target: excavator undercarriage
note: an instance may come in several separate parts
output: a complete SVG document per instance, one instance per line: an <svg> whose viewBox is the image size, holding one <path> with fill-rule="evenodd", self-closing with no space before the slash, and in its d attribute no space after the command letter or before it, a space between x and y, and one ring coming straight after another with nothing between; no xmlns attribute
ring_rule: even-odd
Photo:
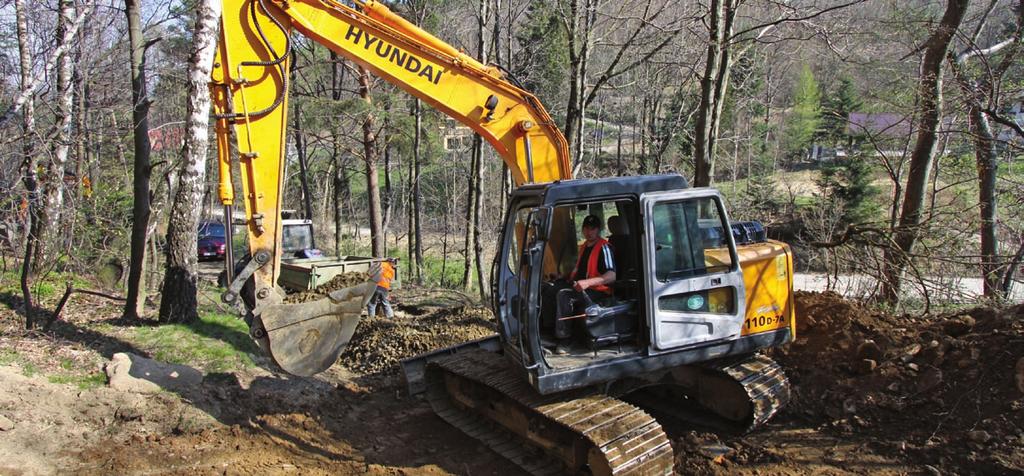
<svg viewBox="0 0 1024 476"><path fill-rule="evenodd" d="M532 474L574 474L588 472L595 475L648 474L671 474L674 460L670 442L658 421L640 407L654 411L658 416L693 422L713 429L750 431L767 421L789 399L789 383L777 364L765 356L755 354L676 368L653 379L626 379L601 388L591 387L548 395L539 394L515 372L501 354L475 349L430 360L424 374L427 400L440 417ZM708 410L719 418L707 418ZM695 402L705 411L696 411Z"/></svg>

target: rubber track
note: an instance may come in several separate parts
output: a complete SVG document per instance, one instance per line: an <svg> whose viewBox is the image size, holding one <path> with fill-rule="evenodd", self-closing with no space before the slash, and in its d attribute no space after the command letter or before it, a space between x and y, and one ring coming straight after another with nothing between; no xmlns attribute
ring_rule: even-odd
<svg viewBox="0 0 1024 476"><path fill-rule="evenodd" d="M753 354L740 359L726 359L722 361L700 364L703 368L720 373L737 382L743 387L752 405L753 414L743 431L748 432L762 425L789 402L790 394L790 386L787 378L778 363L766 356L759 354Z"/></svg>
<svg viewBox="0 0 1024 476"><path fill-rule="evenodd" d="M673 454L670 442L658 423L644 411L618 399L595 393L580 393L544 396L537 393L522 378L511 371L508 363L498 354L482 351L470 351L432 361L426 373L427 398L434 410L440 417L532 474L539 475L565 474L566 464L546 454L498 424L454 405L447 395L444 373L493 389L519 405L524 411L546 419L550 425L558 425L588 442L603 454L613 475L664 475L672 473Z"/></svg>

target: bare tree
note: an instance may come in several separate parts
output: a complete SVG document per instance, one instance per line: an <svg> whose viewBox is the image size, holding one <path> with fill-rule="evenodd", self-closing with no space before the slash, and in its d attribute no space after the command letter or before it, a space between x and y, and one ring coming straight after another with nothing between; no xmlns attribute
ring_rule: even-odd
<svg viewBox="0 0 1024 476"><path fill-rule="evenodd" d="M924 53L920 69L918 92L919 121L916 142L912 152L899 223L893 235L893 245L885 251L884 281L882 285L882 299L891 304L897 304L899 300L902 274L909 264L909 259L920 234L928 181L938 142L938 128L941 116L943 63L952 40L962 21L970 0L949 0L943 17L924 44Z"/></svg>
<svg viewBox="0 0 1024 476"><path fill-rule="evenodd" d="M584 121L587 108L611 82L648 61L669 45L682 30L675 19L663 19L670 11L671 2L648 0L635 2L603 3L593 0L568 0L567 4L559 2L559 13L568 42L569 66L569 93L564 130L576 170L582 157ZM595 32L599 30L612 38L595 38ZM596 72L591 78L590 71Z"/></svg>
<svg viewBox="0 0 1024 476"><path fill-rule="evenodd" d="M159 316L160 322L193 322L198 319L197 306L197 283L198 279L196 231L198 227L206 170L208 143L209 115L211 100L208 84L216 49L219 24L222 6L220 0L204 0L197 3L192 50L190 54L188 76L187 131L177 178L177 185L168 223L167 257ZM231 246L230 241L232 237L228 236L226 246ZM226 221L232 217L225 216Z"/></svg>
<svg viewBox="0 0 1024 476"><path fill-rule="evenodd" d="M73 91L71 87L73 65L70 48L63 48L64 53L57 57L56 72L57 104L52 136L50 160L46 162L45 179L41 181L44 202L33 225L34 229L32 234L37 238L34 261L37 270L48 262L50 249L55 238L53 234L57 230L64 198L63 189L64 172L70 149L71 140L70 133L72 114ZM58 14L57 29L57 37L72 42L73 36L66 36L66 32L70 29L74 18L74 2L70 0L61 0Z"/></svg>
<svg viewBox="0 0 1024 476"><path fill-rule="evenodd" d="M134 149L133 202L131 245L127 298L123 312L125 319L139 319L143 308L145 299L145 290L142 284L145 262L145 249L151 210L150 205L151 146L148 131L148 112L152 101L148 96L147 90L145 56L147 48L157 40L146 41L143 32L139 0L125 0L129 37L131 72Z"/></svg>
<svg viewBox="0 0 1024 476"><path fill-rule="evenodd" d="M377 152L377 132L375 124L375 115L373 111L373 100L371 94L371 80L367 71L363 67L358 67L359 94L365 103L367 107L362 126L363 159L365 164L369 210L368 216L370 224L372 253L374 257L385 257L385 249L378 167Z"/></svg>
<svg viewBox="0 0 1024 476"><path fill-rule="evenodd" d="M1024 0L1018 3L1016 27L1010 38L984 48L976 45L978 36L985 25L985 20L998 2L991 2L988 10L970 38L968 47L957 55L950 51L947 55L947 60L959 85L966 104L970 131L974 143L979 187L981 273L983 280L983 294L988 297L996 297L1003 294L1001 273L1010 267L1002 265L998 252L996 192L998 161L995 138L989 120L990 114L986 112L999 110L999 86L1006 72L1014 62L1021 48L1022 34L1024 30ZM972 75L966 70L967 61L976 57L985 66L980 74ZM991 57L1003 51L1001 60L993 66Z"/></svg>
<svg viewBox="0 0 1024 476"><path fill-rule="evenodd" d="M34 135L35 125L34 101L32 95L32 59L29 42L28 25L24 0L15 0L16 24L20 60L21 88L31 92L23 98L22 131L22 153L23 157L22 176L27 195L24 203L27 205L25 246L20 280L26 316L26 327L30 329L34 327L33 316L33 303L29 284L31 277L32 266L31 265L35 247L38 240L33 232L34 224L37 220L38 198L37 158L33 145L35 141Z"/></svg>

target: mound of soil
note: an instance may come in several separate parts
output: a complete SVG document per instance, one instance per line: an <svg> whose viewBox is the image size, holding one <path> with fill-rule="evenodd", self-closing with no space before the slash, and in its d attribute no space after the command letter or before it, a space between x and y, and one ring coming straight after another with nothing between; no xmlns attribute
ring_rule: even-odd
<svg viewBox="0 0 1024 476"><path fill-rule="evenodd" d="M1018 366L1024 366L1024 305L997 312L988 308L978 308L947 315L915 317L909 315L895 316L871 310L834 294L796 292L798 328L797 339L791 346L773 350L773 356L782 364L792 383L792 399L784 413L823 424L837 436L872 435L894 452L920 453L939 469L997 474L1024 471L1024 388L1018 387Z"/></svg>
<svg viewBox="0 0 1024 476"><path fill-rule="evenodd" d="M368 273L344 273L336 276L329 281L313 290L290 294L285 298L284 303L291 304L312 301L324 298L328 294L336 290L358 285L369 280Z"/></svg>
<svg viewBox="0 0 1024 476"><path fill-rule="evenodd" d="M391 375L399 370L398 364L401 359L494 334L491 312L483 307L469 305L443 306L424 306L396 304L396 318L364 317L339 361L346 368L360 375L377 374ZM367 273L348 273L337 276L314 290L293 294L287 297L286 303L307 302L322 298L333 291L362 283L369 279ZM392 302L403 300L407 291L403 289L392 294ZM410 290L410 296L418 291Z"/></svg>
<svg viewBox="0 0 1024 476"><path fill-rule="evenodd" d="M398 372L397 364L401 359L487 336L495 332L490 311L484 307L467 307L438 308L414 317L400 317L389 319L376 317L365 319L360 323L352 340L339 361L352 371L363 374ZM398 312L398 316L411 316L408 312Z"/></svg>

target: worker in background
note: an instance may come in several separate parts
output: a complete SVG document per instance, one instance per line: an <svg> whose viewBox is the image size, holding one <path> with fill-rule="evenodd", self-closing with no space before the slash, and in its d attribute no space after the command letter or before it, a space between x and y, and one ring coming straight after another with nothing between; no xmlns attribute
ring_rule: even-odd
<svg viewBox="0 0 1024 476"><path fill-rule="evenodd" d="M597 303L612 295L612 289L608 286L616 281L616 272L613 249L606 239L600 236L602 225L600 217L589 214L583 221L581 229L585 241L580 246L576 264L567 281L559 280L546 290L548 300L554 294L557 310L553 324L549 321L548 326L553 326L555 335L558 341L554 350L555 354L567 354L571 345L573 319L560 319L582 313L587 305Z"/></svg>
<svg viewBox="0 0 1024 476"><path fill-rule="evenodd" d="M396 269L398 258L388 258L380 263L381 271L381 276L377 283L376 291L369 301L367 310L369 318L375 316L378 303L383 307L385 315L389 319L394 318L394 313L389 300L389 295L392 281L396 275Z"/></svg>

